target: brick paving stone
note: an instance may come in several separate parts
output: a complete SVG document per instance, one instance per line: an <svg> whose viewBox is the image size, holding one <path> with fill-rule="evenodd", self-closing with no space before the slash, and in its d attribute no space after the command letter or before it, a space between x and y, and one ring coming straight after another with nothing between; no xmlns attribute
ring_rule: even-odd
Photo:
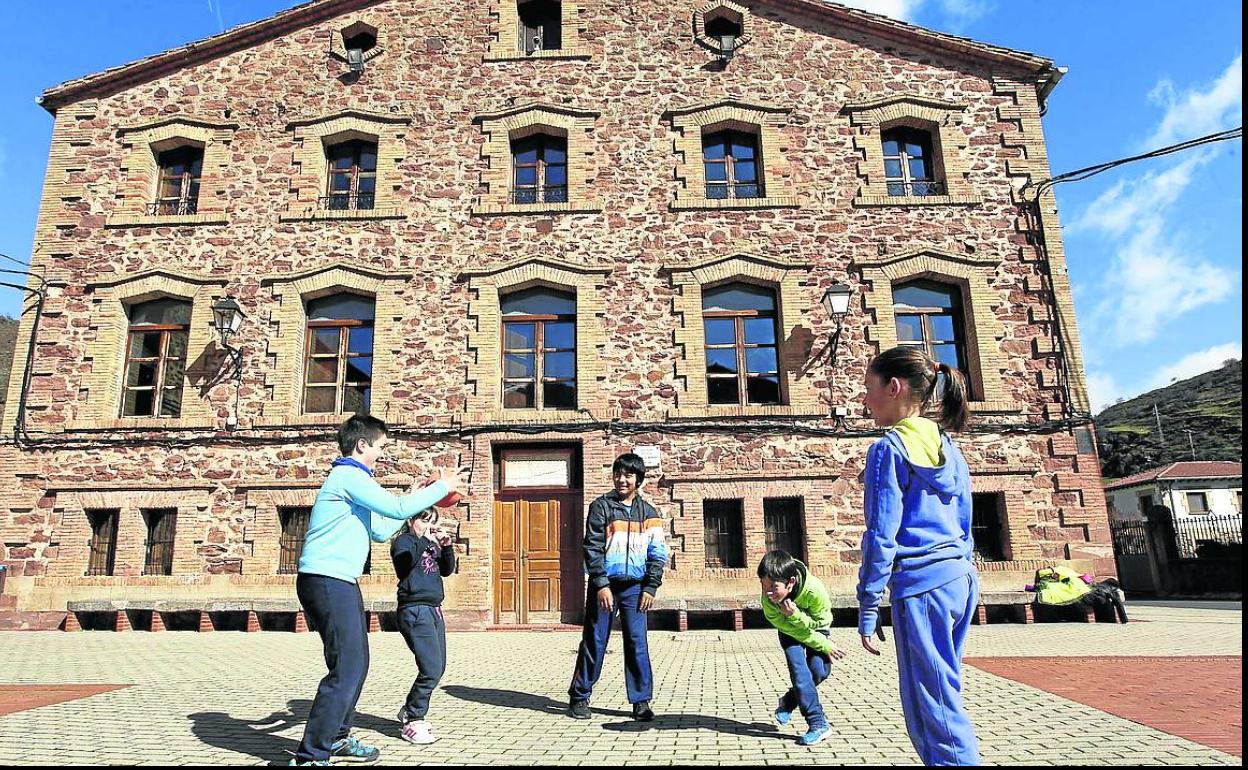
<svg viewBox="0 0 1248 770"><path fill-rule="evenodd" d="M68 685L0 685L0 716L87 697L124 688L129 685Z"/></svg>
<svg viewBox="0 0 1248 770"><path fill-rule="evenodd" d="M400 741L394 715L416 672L408 651L397 633L371 635L371 674L360 701L356 732L380 748L387 763L436 765L455 764L600 765L647 764L843 764L866 766L918 764L905 732L897 696L897 676L891 638L880 659L863 654L852 629L835 629L834 640L851 652L820 690L835 736L812 750L795 745L802 725L779 729L769 720L788 676L773 631L651 633L659 720L641 727L628 720L618 635L594 699L595 719L577 723L562 716L578 638L573 633L451 633L448 671L433 700L431 718L442 740L424 749ZM267 764L287 761L301 734L307 709L323 670L319 641L313 633L81 633L0 633L0 684L133 686L0 716L0 756L9 764ZM987 764L1242 765L1241 758L1065 697L968 666L965 691ZM1091 656L1240 656L1242 646L1241 614L1141 608L1139 614L1152 622L1122 626L1073 624L976 626L971 633L967 654L982 658L1044 657L1055 649L1079 649Z"/></svg>
<svg viewBox="0 0 1248 770"><path fill-rule="evenodd" d="M965 662L982 670L1047 691L1139 723L1242 757L1242 657L1205 656L1201 657L1118 657L972 658Z"/></svg>

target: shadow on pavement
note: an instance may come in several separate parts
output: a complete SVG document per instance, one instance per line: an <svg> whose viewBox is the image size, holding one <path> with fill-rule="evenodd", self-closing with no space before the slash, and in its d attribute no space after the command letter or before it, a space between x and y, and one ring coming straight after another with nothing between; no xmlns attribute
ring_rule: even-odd
<svg viewBox="0 0 1248 770"><path fill-rule="evenodd" d="M209 746L249 755L261 760L267 760L272 765L287 765L297 749L299 741L279 734L297 728L301 731L311 707L311 699L293 699L288 702L287 707L259 720L240 719L223 712L200 712L189 715L194 735ZM353 727L395 736L401 727L397 721L357 712L353 721Z"/></svg>

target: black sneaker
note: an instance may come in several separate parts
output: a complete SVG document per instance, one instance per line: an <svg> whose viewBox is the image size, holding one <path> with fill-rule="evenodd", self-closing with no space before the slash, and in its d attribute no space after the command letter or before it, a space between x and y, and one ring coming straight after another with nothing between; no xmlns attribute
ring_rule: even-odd
<svg viewBox="0 0 1248 770"><path fill-rule="evenodd" d="M575 719L582 720L587 720L592 718L592 714L589 705L588 701L582 700L570 702L567 712L567 715Z"/></svg>
<svg viewBox="0 0 1248 770"><path fill-rule="evenodd" d="M633 718L637 721L646 722L654 721L655 715L650 705L650 701L643 701L632 705Z"/></svg>

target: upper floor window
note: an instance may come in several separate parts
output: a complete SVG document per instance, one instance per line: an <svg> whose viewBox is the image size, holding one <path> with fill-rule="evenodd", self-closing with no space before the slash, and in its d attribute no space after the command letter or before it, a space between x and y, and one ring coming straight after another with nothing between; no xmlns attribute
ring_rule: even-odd
<svg viewBox="0 0 1248 770"><path fill-rule="evenodd" d="M1209 512L1208 494L1203 492L1188 492L1186 495L1189 512L1195 514L1204 514Z"/></svg>
<svg viewBox="0 0 1248 770"><path fill-rule="evenodd" d="M748 199L764 197L758 160L758 135L737 131L729 130L704 135L702 139L705 176L707 186L706 197L710 199Z"/></svg>
<svg viewBox="0 0 1248 770"><path fill-rule="evenodd" d="M916 281L893 287L894 309L899 344L917 347L923 350L934 360L959 369L968 375L968 365L964 315L960 290L953 286L930 281Z"/></svg>
<svg viewBox="0 0 1248 770"><path fill-rule="evenodd" d="M543 134L537 134L512 141L513 179L513 203L564 203L568 201L568 175L567 142L566 138Z"/></svg>
<svg viewBox="0 0 1248 770"><path fill-rule="evenodd" d="M363 140L351 140L327 147L328 175L327 195L323 200L323 207L330 210L372 210L376 205L377 142Z"/></svg>
<svg viewBox="0 0 1248 770"><path fill-rule="evenodd" d="M180 417L191 313L191 302L165 298L133 305L130 309L122 411L123 417Z"/></svg>
<svg viewBox="0 0 1248 770"><path fill-rule="evenodd" d="M924 196L941 195L945 193L944 185L935 176L932 134L924 130L907 127L900 127L883 131L882 135L886 185L889 196Z"/></svg>
<svg viewBox="0 0 1248 770"><path fill-rule="evenodd" d="M367 413L370 408L372 375L374 320L374 299L345 292L307 302L307 327L304 393L304 411L308 413Z"/></svg>
<svg viewBox="0 0 1248 770"><path fill-rule="evenodd" d="M541 287L505 294L501 303L503 322L503 404L505 408L574 409L577 405L576 356L576 295Z"/></svg>
<svg viewBox="0 0 1248 770"><path fill-rule="evenodd" d="M159 153L157 160L159 171L157 198L149 213L155 215L189 215L197 213L204 152L202 147L188 145Z"/></svg>
<svg viewBox="0 0 1248 770"><path fill-rule="evenodd" d="M703 291L703 314L709 403L742 405L761 404L780 404L782 399L778 362L776 295L772 289L739 282Z"/></svg>
<svg viewBox="0 0 1248 770"><path fill-rule="evenodd" d="M562 12L561 3L554 0L530 0L518 4L519 32L520 47L524 54L529 55L545 50L557 50L562 48Z"/></svg>

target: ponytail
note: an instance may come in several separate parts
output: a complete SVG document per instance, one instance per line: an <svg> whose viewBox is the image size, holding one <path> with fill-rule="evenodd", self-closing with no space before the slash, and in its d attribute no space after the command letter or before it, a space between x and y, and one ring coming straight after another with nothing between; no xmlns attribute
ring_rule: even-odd
<svg viewBox="0 0 1248 770"><path fill-rule="evenodd" d="M946 430L956 432L964 431L970 424L969 397L966 379L961 371L944 363L936 363L921 349L911 346L899 346L884 352L874 358L868 369L886 382L895 378L906 382L926 407L935 399L939 401L937 422Z"/></svg>
<svg viewBox="0 0 1248 770"><path fill-rule="evenodd" d="M940 363L937 370L944 375L943 390L940 395L939 424L947 430L955 432L960 432L966 429L970 422L968 389L964 374L959 370L944 363Z"/></svg>

